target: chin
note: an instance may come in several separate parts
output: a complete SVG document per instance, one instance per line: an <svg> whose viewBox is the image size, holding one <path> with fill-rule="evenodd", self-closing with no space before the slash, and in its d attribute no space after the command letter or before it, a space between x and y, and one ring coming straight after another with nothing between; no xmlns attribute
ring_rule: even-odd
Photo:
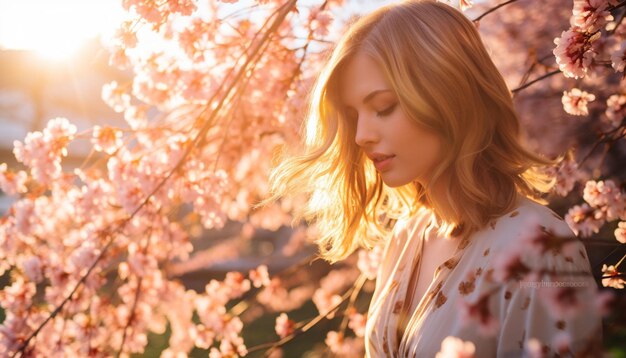
<svg viewBox="0 0 626 358"><path fill-rule="evenodd" d="M411 183L411 180L402 180L395 178L390 178L386 179L383 177L382 179L385 185L389 187L394 188L400 187L405 185Z"/></svg>

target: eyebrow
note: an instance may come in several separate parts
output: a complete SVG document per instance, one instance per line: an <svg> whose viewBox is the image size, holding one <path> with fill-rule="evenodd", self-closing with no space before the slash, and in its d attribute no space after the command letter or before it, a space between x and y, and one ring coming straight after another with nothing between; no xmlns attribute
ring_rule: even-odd
<svg viewBox="0 0 626 358"><path fill-rule="evenodd" d="M391 90L387 89L382 89L380 90L376 90L368 94L363 100L363 104L365 104L369 101L374 97L379 94L385 92L391 92Z"/></svg>

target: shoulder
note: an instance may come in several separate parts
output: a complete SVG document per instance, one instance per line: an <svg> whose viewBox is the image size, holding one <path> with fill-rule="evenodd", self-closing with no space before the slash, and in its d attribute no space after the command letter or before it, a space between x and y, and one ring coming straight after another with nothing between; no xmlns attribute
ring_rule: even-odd
<svg viewBox="0 0 626 358"><path fill-rule="evenodd" d="M586 248L582 241L577 237L564 220L547 206L528 199L524 198L516 209L498 219L493 228L489 228L490 233L485 235L486 243L491 247L493 254L490 261L496 271L510 268L515 265L519 268L525 268L531 271L536 270L543 272L567 272L590 273L591 269Z"/></svg>
<svg viewBox="0 0 626 358"><path fill-rule="evenodd" d="M541 267L548 270L582 271L586 272L590 271L590 265L586 249L583 243L574 233L563 219L548 207L524 197L514 210L494 220L488 227L477 233L474 238L482 249L491 252L487 261L497 270L505 266L519 263L531 268Z"/></svg>
<svg viewBox="0 0 626 358"><path fill-rule="evenodd" d="M519 241L534 233L537 228L559 237L575 237L575 235L564 220L550 208L542 204L525 197L520 197L517 207L513 210L490 222L479 234L494 248L503 248L510 247L519 243Z"/></svg>

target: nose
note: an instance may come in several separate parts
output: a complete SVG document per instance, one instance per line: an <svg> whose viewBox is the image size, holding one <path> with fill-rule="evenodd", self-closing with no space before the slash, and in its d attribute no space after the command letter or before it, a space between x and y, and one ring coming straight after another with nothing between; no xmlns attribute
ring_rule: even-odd
<svg viewBox="0 0 626 358"><path fill-rule="evenodd" d="M376 143L379 139L379 135L378 130L375 125L370 119L365 116L359 116L356 127L355 142L358 146L363 147Z"/></svg>

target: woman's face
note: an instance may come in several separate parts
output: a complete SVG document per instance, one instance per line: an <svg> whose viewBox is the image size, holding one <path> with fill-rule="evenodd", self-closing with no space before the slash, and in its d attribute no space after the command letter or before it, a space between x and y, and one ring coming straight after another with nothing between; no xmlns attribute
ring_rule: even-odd
<svg viewBox="0 0 626 358"><path fill-rule="evenodd" d="M359 53L348 63L340 77L341 99L347 110L348 119L356 128L355 142L373 162L385 184L391 187L397 187L416 181L425 186L425 181L440 160L441 152L441 142L435 134L426 130L410 119L400 107L398 99L377 63L366 55Z"/></svg>

